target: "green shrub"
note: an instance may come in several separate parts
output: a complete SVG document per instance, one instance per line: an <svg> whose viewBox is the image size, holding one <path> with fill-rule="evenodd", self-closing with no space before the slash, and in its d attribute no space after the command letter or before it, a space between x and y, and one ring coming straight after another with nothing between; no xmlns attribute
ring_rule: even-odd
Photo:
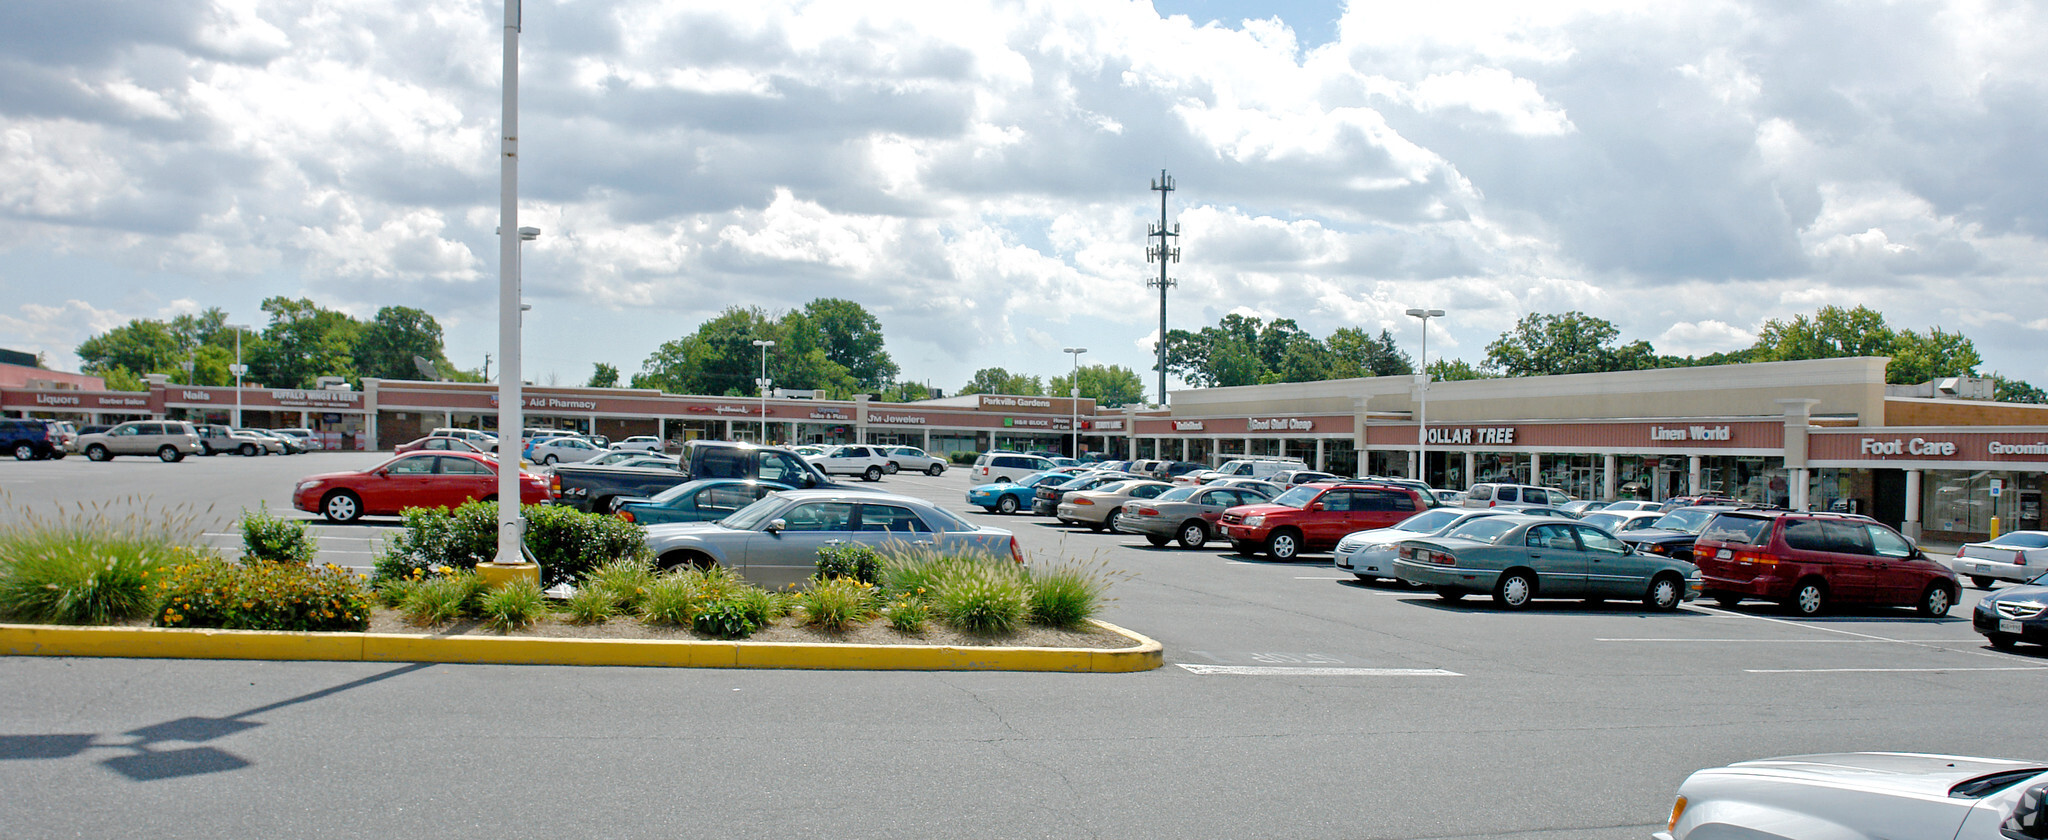
<svg viewBox="0 0 2048 840"><path fill-rule="evenodd" d="M819 548L813 580L828 580L834 578L847 578L870 584L876 583L883 563L881 555L872 547L856 544L830 545Z"/></svg>
<svg viewBox="0 0 2048 840"><path fill-rule="evenodd" d="M892 629L902 633L913 635L922 635L930 618L931 609L925 600L919 597L902 596L884 608L883 613Z"/></svg>
<svg viewBox="0 0 2048 840"><path fill-rule="evenodd" d="M758 626L765 626L788 614L791 607L790 601L786 596L749 585L731 596L731 600L740 605L747 616Z"/></svg>
<svg viewBox="0 0 2048 840"><path fill-rule="evenodd" d="M401 512L402 528L375 561L373 578L379 581L427 573L438 567L468 569L497 555L496 502L465 503L451 512L443 509L409 508Z"/></svg>
<svg viewBox="0 0 2048 840"><path fill-rule="evenodd" d="M587 574L579 586L578 590L594 590L604 593L614 603L626 609L637 609L657 577L655 569L651 562L643 558L615 559L599 566Z"/></svg>
<svg viewBox="0 0 2048 840"><path fill-rule="evenodd" d="M586 586L578 589L565 601L562 610L574 624L598 624L606 622L618 614L621 603L610 592L604 589Z"/></svg>
<svg viewBox="0 0 2048 840"><path fill-rule="evenodd" d="M396 608L414 625L425 626L449 622L470 614L484 587L481 579L473 570L463 569L421 580Z"/></svg>
<svg viewBox="0 0 2048 840"><path fill-rule="evenodd" d="M861 624L875 615L873 586L846 578L834 578L817 582L796 596L796 602L806 624L830 631L841 631Z"/></svg>
<svg viewBox="0 0 2048 840"><path fill-rule="evenodd" d="M43 518L21 510L22 522L0 529L0 616L33 623L102 624L141 618L154 614L161 588L150 584L174 566L213 556L211 552L186 545L201 532L190 515L180 513L111 517L97 511L89 510Z"/></svg>
<svg viewBox="0 0 2048 840"><path fill-rule="evenodd" d="M947 458L952 465L969 466L974 464L978 457L979 453L970 451L950 451Z"/></svg>
<svg viewBox="0 0 2048 840"><path fill-rule="evenodd" d="M1100 576L1074 565L1062 565L1043 572L1033 572L1030 576L1030 611L1033 622L1056 628L1071 629L1082 627L1099 609L1101 595L1107 585Z"/></svg>
<svg viewBox="0 0 2048 840"><path fill-rule="evenodd" d="M618 517L599 513L587 513L560 506L537 506L524 508L527 521L526 546L541 569L543 587L551 587L561 583L575 583L595 568L619 560L647 559L649 555L643 532L639 527Z"/></svg>
<svg viewBox="0 0 2048 840"><path fill-rule="evenodd" d="M735 597L706 600L696 608L692 620L692 626L697 632L717 638L735 639L749 637L762 626L749 612L746 606Z"/></svg>
<svg viewBox="0 0 2048 840"><path fill-rule="evenodd" d="M315 567L265 562L238 564L218 559L204 559L171 568L162 584L163 597L154 622L162 627L300 631L362 631L368 627L371 602L360 575L333 564Z"/></svg>
<svg viewBox="0 0 2048 840"><path fill-rule="evenodd" d="M537 583L521 580L483 592L477 599L477 612L489 627L502 631L516 630L530 626L547 613L546 599Z"/></svg>
<svg viewBox="0 0 2048 840"><path fill-rule="evenodd" d="M698 597L697 580L688 573L670 573L655 579L647 588L639 606L639 611L643 621L649 624L687 627L692 625Z"/></svg>
<svg viewBox="0 0 2048 840"><path fill-rule="evenodd" d="M255 560L303 565L311 565L317 555L317 548L305 521L283 519L269 513L266 502L255 512L245 511L240 523L245 557Z"/></svg>

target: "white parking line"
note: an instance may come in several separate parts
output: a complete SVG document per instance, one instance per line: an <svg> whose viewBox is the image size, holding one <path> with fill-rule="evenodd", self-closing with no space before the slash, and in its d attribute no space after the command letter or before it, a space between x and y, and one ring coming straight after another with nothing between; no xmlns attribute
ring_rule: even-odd
<svg viewBox="0 0 2048 840"><path fill-rule="evenodd" d="M1293 579L1300 580L1348 580L1353 579L1349 576L1298 576Z"/></svg>
<svg viewBox="0 0 2048 840"><path fill-rule="evenodd" d="M1956 668L1847 668L1825 669L1745 669L1745 673L1771 674L1790 673L1919 673L2025 671L2048 671L2048 666L2016 666L2010 667Z"/></svg>
<svg viewBox="0 0 2048 840"><path fill-rule="evenodd" d="M1729 638L1723 639L1701 638L1595 638L1600 642L1653 643L1748 643L1771 644L1879 644L1883 643L1932 644L1954 643L1958 640L1944 639L1910 640L1900 639L1749 639Z"/></svg>
<svg viewBox="0 0 2048 840"><path fill-rule="evenodd" d="M1366 668L1210 665L1179 663L1179 667L1198 675L1304 676L1444 676L1457 677L1465 675L1441 669L1402 669Z"/></svg>

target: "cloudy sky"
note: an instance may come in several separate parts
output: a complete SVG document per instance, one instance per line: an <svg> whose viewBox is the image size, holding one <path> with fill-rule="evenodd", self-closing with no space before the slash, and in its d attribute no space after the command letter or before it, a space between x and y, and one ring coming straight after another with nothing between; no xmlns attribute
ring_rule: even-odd
<svg viewBox="0 0 2048 840"><path fill-rule="evenodd" d="M2031 2L1436 2L1153 0L1042 2L527 0L521 48L521 222L545 230L525 256L529 377L579 383L598 361L636 372L650 352L731 304L788 309L820 296L850 297L880 317L903 376L953 390L981 366L1048 375L1069 367L1062 346L1089 346L1083 361L1148 369L1158 310L1143 235L1160 210L1149 181L1168 169L1177 183L1168 212L1184 231L1168 317L1173 328L1200 328L1232 310L1294 319L1319 337L1341 327L1392 328L1412 354L1419 333L1406 307L1446 308L1429 353L1479 361L1488 342L1528 312L1588 311L1668 353L1699 354L1748 346L1759 324L1836 303L1872 305L1899 327L1958 329L1974 339L1992 371L2048 383L2041 342L2048 320L2048 14ZM366 318L384 304L423 307L445 325L451 358L473 369L495 348L502 2L482 0L15 0L0 28L0 343L72 367L80 340L129 320L219 307L260 326L264 296L303 296Z"/></svg>

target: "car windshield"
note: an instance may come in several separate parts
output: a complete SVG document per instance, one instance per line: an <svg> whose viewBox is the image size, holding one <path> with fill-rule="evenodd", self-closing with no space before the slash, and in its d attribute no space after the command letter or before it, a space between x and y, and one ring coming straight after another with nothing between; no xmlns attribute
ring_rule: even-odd
<svg viewBox="0 0 2048 840"><path fill-rule="evenodd" d="M1318 497L1327 488L1315 486L1304 486L1292 489L1271 500L1271 504L1295 508L1303 508L1311 501Z"/></svg>
<svg viewBox="0 0 2048 840"><path fill-rule="evenodd" d="M1155 502L1176 502L1188 500L1199 488L1193 487L1181 487L1166 492L1155 498Z"/></svg>
<svg viewBox="0 0 2048 840"><path fill-rule="evenodd" d="M1486 517L1468 522L1449 531L1445 536L1471 540L1491 544L1497 542L1501 537L1517 528L1517 522L1496 517Z"/></svg>
<svg viewBox="0 0 2048 840"><path fill-rule="evenodd" d="M757 530L783 508L784 500L779 493L766 496L730 515L716 524L726 527L739 530Z"/></svg>
<svg viewBox="0 0 2048 840"><path fill-rule="evenodd" d="M651 497L654 502L661 503L666 503L694 491L698 485L694 482L686 482L670 487Z"/></svg>
<svg viewBox="0 0 2048 840"><path fill-rule="evenodd" d="M2039 548L2048 547L2048 533L2023 531L2009 533L1988 541L1987 545L2009 548Z"/></svg>
<svg viewBox="0 0 2048 840"><path fill-rule="evenodd" d="M1591 513L1584 516L1581 521L1609 531L1613 531L1626 521L1625 517L1617 514L1601 513Z"/></svg>
<svg viewBox="0 0 2048 840"><path fill-rule="evenodd" d="M1393 527L1398 530L1419 533L1434 533L1453 523L1465 514L1451 510L1433 510L1413 515Z"/></svg>
<svg viewBox="0 0 2048 840"><path fill-rule="evenodd" d="M1666 514L1656 520L1652 528L1677 531L1696 535L1720 511L1712 509L1679 509Z"/></svg>

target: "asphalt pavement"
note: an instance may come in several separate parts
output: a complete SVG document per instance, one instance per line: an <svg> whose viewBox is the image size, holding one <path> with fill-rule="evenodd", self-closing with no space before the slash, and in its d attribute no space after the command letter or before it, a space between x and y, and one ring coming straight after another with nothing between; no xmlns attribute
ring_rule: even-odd
<svg viewBox="0 0 2048 840"><path fill-rule="evenodd" d="M1495 612L1483 598L1453 604L1396 586L1359 584L1317 555L1286 565L1215 550L1188 551L966 507L964 470L937 477L891 475L878 488L930 498L972 520L1013 529L1036 563L1093 563L1118 576L1102 618L1161 640L1167 666L1136 675L808 672L326 663L0 658L0 822L22 837L660 836L1049 837L1643 838L1663 824L1676 785L1693 769L1768 755L1851 750L1911 750L2048 759L2034 709L2048 687L2048 654L1992 651L1967 623L1974 589L1946 620L1881 609L1796 620L1762 604L1651 613L1624 603L1542 602L1526 613ZM171 503L206 507L206 533L229 536L237 511L263 503L286 510L291 482L304 473L375 463L377 455L328 453L285 457L0 464L11 519L26 500L131 512ZM318 528L323 558L359 567L392 522Z"/></svg>

